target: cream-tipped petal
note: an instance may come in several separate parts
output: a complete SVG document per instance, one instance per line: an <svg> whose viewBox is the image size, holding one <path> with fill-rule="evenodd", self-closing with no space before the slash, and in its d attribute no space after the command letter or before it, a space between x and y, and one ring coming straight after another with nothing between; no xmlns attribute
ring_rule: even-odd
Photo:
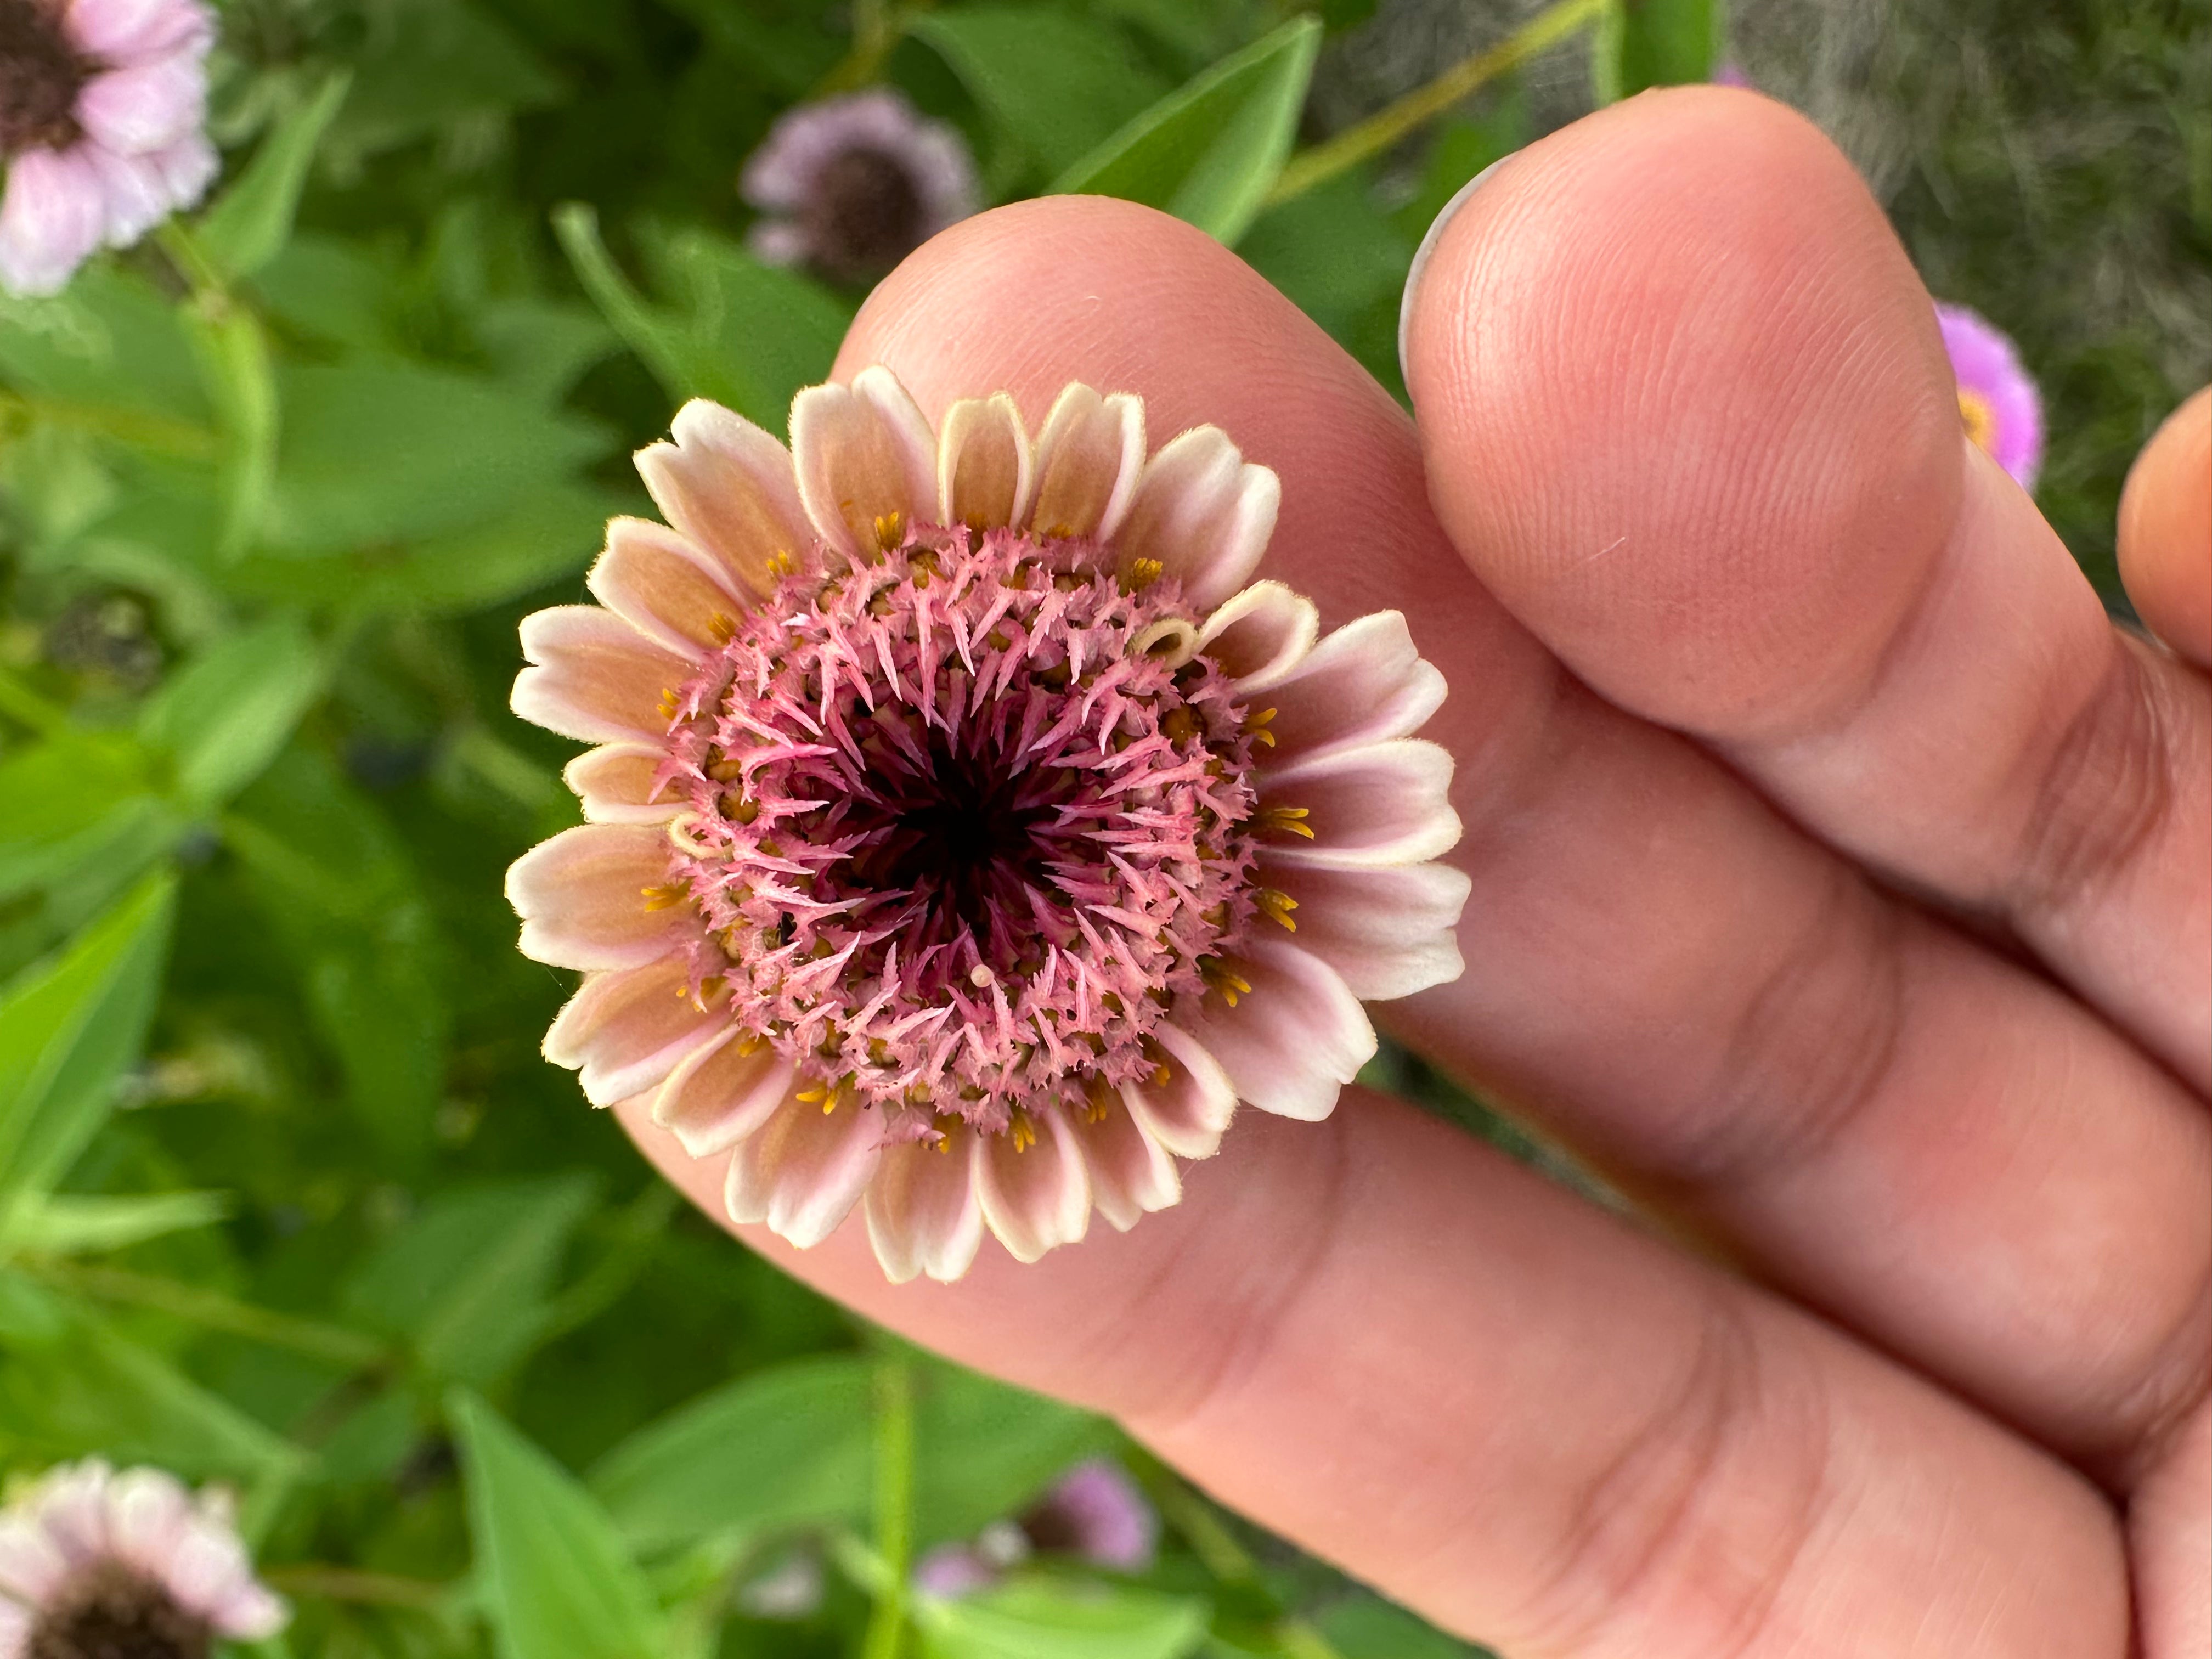
<svg viewBox="0 0 2212 1659"><path fill-rule="evenodd" d="M1278 744L1272 757L1279 767L1317 752L1382 742L1408 736L1419 728L1443 702L1447 685L1441 672L1419 656L1401 612L1392 611L1369 614L1326 635L1281 682L1271 687L1266 701L1278 710L1269 727Z"/></svg>
<svg viewBox="0 0 2212 1659"><path fill-rule="evenodd" d="M562 1009L544 1039L543 1051L549 1062L578 1071L586 1098L596 1106L608 1106L659 1085L678 1066L727 1025L725 1016L702 1011L690 1000L690 967L681 956L669 956L636 968L593 974Z"/></svg>
<svg viewBox="0 0 2212 1659"><path fill-rule="evenodd" d="M760 1130L740 1141L732 1153L725 1189L726 1210L738 1224L762 1223L797 1248L809 1249L829 1237L848 1214L868 1184L881 1158L879 1116L849 1102L826 1114L817 1103L793 1099L777 1110Z"/></svg>
<svg viewBox="0 0 2212 1659"><path fill-rule="evenodd" d="M1033 484L1031 448L1013 398L1003 391L988 398L958 400L945 410L938 434L938 518L942 525L965 525L978 531L1024 524Z"/></svg>
<svg viewBox="0 0 2212 1659"><path fill-rule="evenodd" d="M1295 943L1335 969L1355 995L1367 1002L1400 998L1459 978L1464 965L1455 930L1472 887L1468 876L1449 866L1435 862L1368 868L1336 868L1310 865L1278 865L1263 857L1258 878L1294 902Z"/></svg>
<svg viewBox="0 0 2212 1659"><path fill-rule="evenodd" d="M812 526L823 542L850 558L872 559L887 539L934 511L937 501L937 442L924 416L889 369L875 365L857 374L849 387L830 384L805 388L794 398L791 417L793 463L799 493Z"/></svg>
<svg viewBox="0 0 2212 1659"><path fill-rule="evenodd" d="M664 823L684 810L685 803L672 786L656 792L653 781L666 753L661 747L641 742L607 743L574 757L563 769L563 781L579 797L586 822L599 823Z"/></svg>
<svg viewBox="0 0 2212 1659"><path fill-rule="evenodd" d="M524 955L551 965L586 969L639 967L678 948L698 931L696 915L687 902L665 902L670 848L663 830L652 826L589 824L564 830L527 852L507 870L505 894L523 921L520 946Z"/></svg>
<svg viewBox="0 0 2212 1659"><path fill-rule="evenodd" d="M1265 550L1279 508L1280 483L1271 469L1243 462L1237 448L1219 428L1206 425L1185 432L1161 448L1143 467L1127 519L1113 538L1121 571L1129 573L1138 560L1152 560L1182 584L1185 601L1202 612L1219 605L1248 581Z"/></svg>
<svg viewBox="0 0 2212 1659"><path fill-rule="evenodd" d="M589 591L606 607L651 640L680 656L695 659L720 647L728 638L746 606L731 572L678 532L652 520L617 516L609 521L604 550L586 580Z"/></svg>
<svg viewBox="0 0 2212 1659"><path fill-rule="evenodd" d="M1127 1231L1145 1213L1172 1206L1182 1196L1176 1163L1133 1110L1119 1100L1108 1103L1103 1112L1083 1115L1072 1126L1086 1164L1091 1197L1097 1209L1117 1231Z"/></svg>
<svg viewBox="0 0 2212 1659"><path fill-rule="evenodd" d="M1259 791L1261 808L1303 808L1311 840L1275 836L1267 842L1267 858L1285 864L1358 867L1416 863L1438 857L1458 842L1462 824L1448 799L1454 765L1448 751L1425 739L1402 738L1345 750L1337 750L1263 773Z"/></svg>
<svg viewBox="0 0 2212 1659"><path fill-rule="evenodd" d="M1318 637L1318 614L1312 602L1277 580L1262 580L1238 591L1208 615L1197 636L1196 651L1214 659L1231 677L1235 694L1243 698L1270 688L1294 672L1311 652Z"/></svg>
<svg viewBox="0 0 2212 1659"><path fill-rule="evenodd" d="M637 453L635 465L649 492L668 521L688 539L720 562L741 592L763 597L773 592L787 562L804 556L808 538L807 521L795 481L792 455L775 436L727 409L707 400L696 398L684 405L672 423L672 442L657 442Z"/></svg>
<svg viewBox="0 0 2212 1659"><path fill-rule="evenodd" d="M1048 414L1036 443L1035 501L1030 522L1042 534L1110 539L1126 517L1145 464L1146 429L1142 399L1127 393L1102 396L1088 386L1073 382L1064 388Z"/></svg>
<svg viewBox="0 0 2212 1659"><path fill-rule="evenodd" d="M797 1087L797 1067L764 1042L752 1042L732 1028L726 1028L720 1036L694 1051L671 1072L651 1100L652 1120L675 1135L690 1156L699 1159L726 1150L760 1129L788 1099Z"/></svg>
<svg viewBox="0 0 2212 1659"><path fill-rule="evenodd" d="M1212 1157L1232 1119L1237 1101L1235 1089L1218 1060L1190 1031L1170 1023L1156 1027L1152 1039L1167 1056L1168 1078L1164 1083L1146 1080L1124 1086L1122 1093L1130 1110L1153 1139L1175 1157L1194 1160Z"/></svg>
<svg viewBox="0 0 2212 1659"><path fill-rule="evenodd" d="M891 1283L905 1283L920 1273L942 1283L961 1279L973 1261L985 1229L975 1177L981 1139L964 1128L955 1128L948 1143L911 1142L886 1148L865 1200L868 1232L877 1258Z"/></svg>
<svg viewBox="0 0 2212 1659"><path fill-rule="evenodd" d="M190 1495L179 1481L161 1469L143 1466L118 1473L109 1484L106 1499L110 1543L118 1557L145 1573L159 1574L195 1516Z"/></svg>
<svg viewBox="0 0 2212 1659"><path fill-rule="evenodd" d="M207 1609L207 1617L218 1632L237 1641L257 1642L273 1636L289 1622L289 1608L283 1601L249 1577L234 1585Z"/></svg>
<svg viewBox="0 0 2212 1659"><path fill-rule="evenodd" d="M1049 1109L1027 1119L1034 1139L1024 1138L1018 1150L1015 1133L985 1135L975 1173L984 1223L1018 1260L1032 1263L1054 1247L1079 1241L1086 1232L1091 1200L1085 1160L1062 1111Z"/></svg>
<svg viewBox="0 0 2212 1659"><path fill-rule="evenodd" d="M69 1562L36 1520L21 1514L0 1514L0 1594L33 1602L44 1597L60 1583L70 1566Z"/></svg>
<svg viewBox="0 0 2212 1659"><path fill-rule="evenodd" d="M1241 1099L1277 1115L1316 1121L1331 1114L1340 1090L1376 1052L1376 1036L1361 1005L1339 975L1315 956L1292 945L1255 938L1238 954L1234 965L1250 985L1232 1009L1218 993L1209 993L1195 1009L1179 1005L1176 1016L1218 1060Z"/></svg>
<svg viewBox="0 0 2212 1659"><path fill-rule="evenodd" d="M696 672L696 663L662 649L611 611L592 605L568 605L541 611L522 619L520 635L527 665L515 680L510 704L518 716L563 735L591 742L659 739L665 735L670 720L661 710L663 700Z"/></svg>

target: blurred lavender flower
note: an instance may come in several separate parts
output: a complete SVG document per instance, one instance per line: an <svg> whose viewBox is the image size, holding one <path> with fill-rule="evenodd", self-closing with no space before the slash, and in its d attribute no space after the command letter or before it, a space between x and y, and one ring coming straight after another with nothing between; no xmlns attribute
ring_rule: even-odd
<svg viewBox="0 0 2212 1659"><path fill-rule="evenodd" d="M1956 377L1960 408L1969 437L2026 489L2033 489L2045 448L2040 392L2023 364L2013 341L1978 313L1964 307L1939 302L1936 307L1942 336Z"/></svg>
<svg viewBox="0 0 2212 1659"><path fill-rule="evenodd" d="M199 0L0 0L0 157L8 164L4 196L0 198L0 283L19 296L53 294L99 246L128 246L175 209L198 202L217 170L217 155L203 131L206 88L204 61L215 35L213 15Z"/></svg>
<svg viewBox="0 0 2212 1659"><path fill-rule="evenodd" d="M794 107L781 117L746 164L739 185L744 198L765 216L750 234L753 250L769 264L808 265L831 280L853 283L878 278L929 237L977 210L981 193L974 162L962 137L948 125L923 118L896 91L877 88Z"/></svg>
<svg viewBox="0 0 2212 1659"><path fill-rule="evenodd" d="M1133 1573L1146 1571L1156 1558L1158 1516L1127 1474L1118 1463L1101 1457L1071 1468L1019 1521L996 1521L968 1542L943 1545L926 1553L915 1568L915 1583L921 1591L940 1599L957 1599L990 1587L1004 1571L1036 1553L1066 1556L1110 1571Z"/></svg>
<svg viewBox="0 0 2212 1659"><path fill-rule="evenodd" d="M1715 67L1711 76L1711 83L1741 88L1751 88L1753 83L1739 64L1732 58L1723 60Z"/></svg>
<svg viewBox="0 0 2212 1659"><path fill-rule="evenodd" d="M204 1659L216 1637L255 1639L272 1635L287 1622L285 1605L258 1582L222 1496L204 1492L196 1500L171 1474L149 1467L117 1473L98 1459L54 1468L0 1513L0 1659Z"/></svg>

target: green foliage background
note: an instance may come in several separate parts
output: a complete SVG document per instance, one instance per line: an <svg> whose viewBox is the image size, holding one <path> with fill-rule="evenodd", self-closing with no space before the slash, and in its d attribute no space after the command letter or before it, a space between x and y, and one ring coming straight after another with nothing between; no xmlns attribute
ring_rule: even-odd
<svg viewBox="0 0 2212 1659"><path fill-rule="evenodd" d="M574 597L607 514L647 508L624 459L696 391L779 428L793 389L823 374L859 296L752 260L733 176L781 110L829 89L884 77L969 136L994 198L1085 187L1152 200L1230 241L1394 389L1397 294L1422 228L1462 180L1596 97L1707 72L1723 26L1710 3L1580 4L1574 38L1389 144L1284 185L1367 95L1356 70L1422 8L1335 0L1303 19L1266 0L998 0L896 10L864 0L228 0L215 105L227 181L192 224L85 270L59 299L0 305L0 1456L17 1474L90 1452L234 1484L261 1555L300 1613L270 1653L570 1658L878 1653L901 1622L929 1656L1421 1657L1469 1651L1194 1494L1095 1420L902 1351L742 1252L673 1198L536 1047L567 986L514 952L503 867L575 815L556 773L569 748L505 712L521 613ZM2201 3L1944 2L1887 18L1855 73L1855 131L1930 283L2014 331L2054 397L2045 509L2110 592L2112 507L2133 449L2212 363L2212 30ZM1020 1510L1060 1468L1103 1449L1127 1457L1169 1522L1160 1565L1136 1582L1039 1571L969 1604L907 1607L898 1557ZM794 1555L829 1565L819 1609L796 1620L750 1616L735 1588ZM1811 74L1781 4L1740 18L1753 75L1787 96ZM1378 1074L1533 1157L1534 1148L1405 1054ZM1528 9L1472 7L1479 45L1502 39Z"/></svg>

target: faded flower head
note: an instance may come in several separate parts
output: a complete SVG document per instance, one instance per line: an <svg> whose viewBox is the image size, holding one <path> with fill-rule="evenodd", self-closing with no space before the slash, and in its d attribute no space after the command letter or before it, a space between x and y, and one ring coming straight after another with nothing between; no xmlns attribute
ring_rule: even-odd
<svg viewBox="0 0 2212 1659"><path fill-rule="evenodd" d="M258 1583L221 1496L204 1492L197 1500L175 1478L155 1468L114 1471L98 1459L54 1468L0 1512L0 1659L205 1659L216 1638L257 1639L276 1633L288 1620L285 1606Z"/></svg>
<svg viewBox="0 0 2212 1659"><path fill-rule="evenodd" d="M794 107L781 117L745 166L739 185L744 198L765 216L750 235L754 251L772 264L807 265L836 282L860 283L880 277L927 239L977 210L981 198L975 165L962 137L948 125L923 118L896 91L876 88Z"/></svg>
<svg viewBox="0 0 2212 1659"><path fill-rule="evenodd" d="M1010 396L956 402L934 432L895 377L879 367L794 400L792 449L719 405L694 401L637 463L669 525L618 518L587 586L605 607L562 606L526 618L515 712L596 747L567 769L588 822L532 850L508 873L526 955L589 975L544 1042L598 1105L636 1099L696 1158L726 1158L727 1212L806 1247L826 1237L858 1202L887 1273L957 1279L988 1229L1024 1261L1083 1236L1093 1206L1121 1229L1180 1196L1176 1160L1212 1155L1238 1100L1293 1118L1321 1119L1376 1046L1360 999L1397 997L1455 977L1465 877L1432 861L1457 840L1446 752L1413 736L1444 694L1395 611L1319 636L1315 606L1277 581L1249 582L1275 521L1279 483L1211 426L1184 433L1148 457L1140 400L1068 386L1032 441Z"/></svg>
<svg viewBox="0 0 2212 1659"><path fill-rule="evenodd" d="M206 86L204 61L214 37L213 15L200 0L0 0L0 160L6 161L5 196L0 196L0 284L21 296L52 294L100 246L128 246L174 210L197 203L216 172L217 156L203 130Z"/></svg>
<svg viewBox="0 0 2212 1659"><path fill-rule="evenodd" d="M2024 487L2032 490L2040 466L2044 444L2042 404L2039 388L2021 362L2013 340L1970 308L1941 302L1936 307L1942 337L1954 372L1960 408L1969 437Z"/></svg>
<svg viewBox="0 0 2212 1659"><path fill-rule="evenodd" d="M995 1522L970 1540L941 1545L924 1554L914 1570L916 1588L941 1599L956 1599L990 1587L1006 1570L1036 1554L1068 1558L1114 1571L1134 1573L1148 1571L1156 1558L1159 1517L1125 1469L1109 1458L1091 1459L1068 1471L1036 1504L1017 1520Z"/></svg>

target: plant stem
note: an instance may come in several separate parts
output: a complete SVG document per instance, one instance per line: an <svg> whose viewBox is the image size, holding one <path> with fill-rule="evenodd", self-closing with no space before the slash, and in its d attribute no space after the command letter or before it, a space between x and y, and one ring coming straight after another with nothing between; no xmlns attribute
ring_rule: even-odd
<svg viewBox="0 0 2212 1659"><path fill-rule="evenodd" d="M1464 59L1371 116L1297 156L1285 166L1267 198L1271 205L1302 194L1385 150L1492 79L1595 22L1616 0L1558 0L1502 42Z"/></svg>
<svg viewBox="0 0 2212 1659"><path fill-rule="evenodd" d="M340 1327L276 1313L198 1286L123 1269L50 1258L22 1264L36 1276L58 1286L102 1299L137 1306L275 1346L356 1368L382 1364L392 1358L386 1345L372 1337Z"/></svg>
<svg viewBox="0 0 2212 1659"><path fill-rule="evenodd" d="M885 1358L875 1371L875 1500L876 1548L887 1577L878 1595L862 1650L864 1659L898 1659L903 1647L911 1564L915 1462L914 1381L911 1364L901 1355Z"/></svg>

